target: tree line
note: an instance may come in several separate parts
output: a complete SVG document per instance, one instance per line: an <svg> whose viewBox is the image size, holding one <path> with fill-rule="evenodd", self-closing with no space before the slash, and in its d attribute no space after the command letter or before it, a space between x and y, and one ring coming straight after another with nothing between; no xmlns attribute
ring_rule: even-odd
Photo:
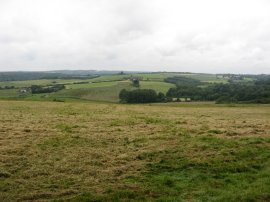
<svg viewBox="0 0 270 202"><path fill-rule="evenodd" d="M170 88L166 94L167 97L174 97L178 98L183 97L187 97L192 100L199 101L215 101L218 103L242 102L245 103L270 103L270 77L258 77L260 78L252 82L234 82L223 84L222 83L216 84L209 84L205 86L194 85L194 81L192 85L178 85L176 81L176 88Z"/></svg>
<svg viewBox="0 0 270 202"><path fill-rule="evenodd" d="M187 98L193 101L214 101L217 103L270 103L270 76L264 76L259 75L254 81L246 82L241 82L217 83L210 84L203 83L195 79L185 77L181 76L173 77L166 78L165 81L176 84L176 87L170 88L166 94L166 96L162 93L157 94L154 90L150 89L137 89L132 91L128 91L124 89L120 92L119 97L121 102L126 103L141 103L160 102L171 101L174 99L181 100L178 98Z"/></svg>
<svg viewBox="0 0 270 202"><path fill-rule="evenodd" d="M2 86L4 87L0 86L0 90L4 90L15 89L15 86Z"/></svg>
<svg viewBox="0 0 270 202"><path fill-rule="evenodd" d="M49 86L45 86L33 85L30 87L32 94L46 93L50 93L59 91L60 90L65 89L65 85L61 84L57 84L55 85Z"/></svg>

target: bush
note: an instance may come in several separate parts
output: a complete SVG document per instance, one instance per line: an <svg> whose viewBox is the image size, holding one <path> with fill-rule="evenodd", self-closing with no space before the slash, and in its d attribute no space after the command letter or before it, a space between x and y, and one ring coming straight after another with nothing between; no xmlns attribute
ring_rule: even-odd
<svg viewBox="0 0 270 202"><path fill-rule="evenodd" d="M139 87L140 85L139 79L137 78L133 78L132 81L132 85L135 87Z"/></svg>

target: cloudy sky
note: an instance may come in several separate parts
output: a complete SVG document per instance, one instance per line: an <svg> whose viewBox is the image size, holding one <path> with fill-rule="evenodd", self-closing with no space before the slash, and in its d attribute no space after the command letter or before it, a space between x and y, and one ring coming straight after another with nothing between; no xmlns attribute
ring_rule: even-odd
<svg viewBox="0 0 270 202"><path fill-rule="evenodd" d="M156 71L183 71L221 73L229 72L234 73L270 73L270 0L264 0L119 0L0 0L0 71L29 70L82 69Z"/></svg>

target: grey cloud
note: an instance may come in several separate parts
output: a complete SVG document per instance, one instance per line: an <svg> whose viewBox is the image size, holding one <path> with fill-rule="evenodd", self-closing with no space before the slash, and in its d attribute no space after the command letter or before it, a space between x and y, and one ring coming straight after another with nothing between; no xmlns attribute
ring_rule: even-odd
<svg viewBox="0 0 270 202"><path fill-rule="evenodd" d="M223 2L221 6L211 0L207 0L202 4L197 0L187 2L175 0L120 0L116 1L106 0L29 0L22 1L16 0L0 0L0 71L9 70L38 70L74 68L81 69L115 69L161 71L229 72L252 73L270 73L270 60L268 56L270 51L270 13L270 4L263 0L241 0L237 2L230 0ZM228 9L234 5L234 9L228 13ZM195 8L196 3L200 5L200 9Z"/></svg>

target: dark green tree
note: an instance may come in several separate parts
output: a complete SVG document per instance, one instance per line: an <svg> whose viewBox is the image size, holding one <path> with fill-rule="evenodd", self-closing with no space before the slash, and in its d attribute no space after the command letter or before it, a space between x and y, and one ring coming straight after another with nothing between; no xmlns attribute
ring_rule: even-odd
<svg viewBox="0 0 270 202"><path fill-rule="evenodd" d="M135 78L133 78L132 81L132 85L135 87L139 87L140 86L140 82L139 79Z"/></svg>

